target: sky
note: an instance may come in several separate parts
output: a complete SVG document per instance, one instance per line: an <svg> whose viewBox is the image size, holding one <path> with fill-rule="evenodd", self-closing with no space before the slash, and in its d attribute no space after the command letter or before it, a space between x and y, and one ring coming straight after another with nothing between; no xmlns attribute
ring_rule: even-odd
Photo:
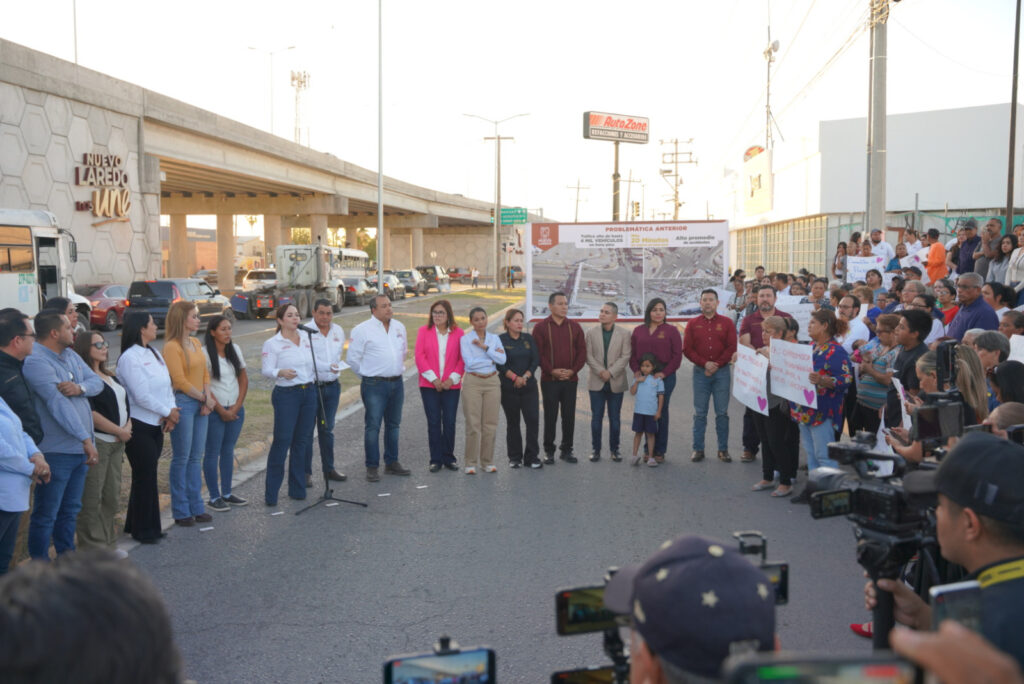
<svg viewBox="0 0 1024 684"><path fill-rule="evenodd" d="M620 144L620 171L623 181L620 193L624 219L627 200L642 200L645 219L671 217L670 186L659 174L666 141L677 139L698 163L681 166L681 219L699 219L722 210L722 178L740 166L745 148L765 142L765 57L769 28L779 47L772 70L772 108L782 139L795 146L815 139L818 121L866 116L869 44L866 22L870 0L632 0L545 0L383 0L384 174L407 182L484 201L494 201L494 169L494 126L466 114L497 120L528 113L501 125L498 132L515 140L502 142L502 201L565 222L611 220L613 144L582 138L583 111L595 110L650 118L650 144ZM378 3L373 0L248 0L176 0L0 0L0 37L74 62L73 4L77 6L78 64L268 131L273 101L274 133L293 139L296 107L290 72L305 71L311 76L302 103L303 143L374 171L378 165L377 49ZM905 0L892 4L888 26L888 112L898 113L1008 102L1011 88L1014 0Z"/></svg>

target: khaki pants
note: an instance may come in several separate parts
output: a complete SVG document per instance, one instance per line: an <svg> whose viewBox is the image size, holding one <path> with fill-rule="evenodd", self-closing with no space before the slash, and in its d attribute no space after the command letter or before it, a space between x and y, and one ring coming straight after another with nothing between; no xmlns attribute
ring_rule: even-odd
<svg viewBox="0 0 1024 684"><path fill-rule="evenodd" d="M493 463L496 429L498 424L501 398L500 382L497 373L487 378L479 378L467 372L463 377L461 400L464 414L466 435L464 460L466 467L487 466Z"/></svg>
<svg viewBox="0 0 1024 684"><path fill-rule="evenodd" d="M99 463L89 467L82 496L82 507L77 519L77 544L79 549L113 547L116 543L118 536L115 530L115 516L118 510L121 485L123 460L125 452L125 445L122 441L112 443L96 440L95 444L99 455Z"/></svg>

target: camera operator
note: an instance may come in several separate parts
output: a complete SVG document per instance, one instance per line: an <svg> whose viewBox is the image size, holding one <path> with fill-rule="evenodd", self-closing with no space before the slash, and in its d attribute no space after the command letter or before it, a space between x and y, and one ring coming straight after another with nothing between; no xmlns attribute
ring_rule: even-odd
<svg viewBox="0 0 1024 684"><path fill-rule="evenodd" d="M963 566L980 585L981 633L997 648L1013 656L1019 663L1024 662L1024 617L1020 609L1024 602L1024 448L989 434L972 433L963 437L944 459L937 470L912 472L904 478L904 488L911 494L938 493L938 505L935 512L938 542L944 559ZM927 603L901 581L880 579L877 588L894 593L896 621L919 630L928 630L931 624L931 610ZM869 581L865 588L866 604L870 610L876 605L876 588Z"/></svg>
<svg viewBox="0 0 1024 684"><path fill-rule="evenodd" d="M662 545L661 549L643 563L622 568L609 581L604 594L605 606L616 613L631 616L630 681L635 683L666 684L699 681L718 681L724 659L739 652L772 651L775 647L775 611L774 592L769 578L733 548L698 536L683 536Z"/></svg>

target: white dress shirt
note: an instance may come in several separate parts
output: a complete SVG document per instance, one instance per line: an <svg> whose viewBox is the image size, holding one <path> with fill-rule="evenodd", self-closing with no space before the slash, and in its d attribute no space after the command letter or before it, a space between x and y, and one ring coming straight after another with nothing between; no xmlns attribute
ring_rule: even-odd
<svg viewBox="0 0 1024 684"><path fill-rule="evenodd" d="M853 354L853 344L857 341L868 341L870 338L870 333L868 327L858 317L848 322L849 328L846 335L841 340L841 345L848 354Z"/></svg>
<svg viewBox="0 0 1024 684"><path fill-rule="evenodd" d="M374 316L355 327L352 331L347 358L347 362L354 372L361 377L393 377L402 375L407 351L407 337L404 325L399 321L392 319L386 331L382 322Z"/></svg>
<svg viewBox="0 0 1024 684"><path fill-rule="evenodd" d="M315 321L311 321L306 325L318 331L311 336L316 360L317 382L333 382L339 379L340 366L345 340L345 334L340 325L332 322L326 337L321 332ZM332 365L339 367L339 372L331 369ZM309 335L301 331L299 333L305 335Z"/></svg>
<svg viewBox="0 0 1024 684"><path fill-rule="evenodd" d="M309 336L300 332L298 345L287 339L279 332L264 343L262 350L262 367L261 371L264 376L275 379L276 387L289 387L313 382L313 363ZM290 380L278 376L278 372L283 369L290 369L296 371L296 376Z"/></svg>
<svg viewBox="0 0 1024 684"><path fill-rule="evenodd" d="M917 241L913 243L905 243L909 255L913 255L921 251L923 247L921 241Z"/></svg>
<svg viewBox="0 0 1024 684"><path fill-rule="evenodd" d="M120 356L116 365L117 376L127 390L131 417L149 425L158 426L162 418L169 415L176 406L170 376L162 356L152 347L147 348L140 345L133 345Z"/></svg>
<svg viewBox="0 0 1024 684"><path fill-rule="evenodd" d="M460 348L466 372L486 375L495 372L497 364L505 364L507 359L499 337L495 333L486 332L484 343L486 348L482 349L472 342L479 339L476 331L471 329L460 340Z"/></svg>

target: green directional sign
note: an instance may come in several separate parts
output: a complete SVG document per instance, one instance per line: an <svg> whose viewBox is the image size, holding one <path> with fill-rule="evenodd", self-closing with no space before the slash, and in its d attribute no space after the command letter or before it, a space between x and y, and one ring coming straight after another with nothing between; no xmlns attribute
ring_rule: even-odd
<svg viewBox="0 0 1024 684"><path fill-rule="evenodd" d="M527 223L528 221L526 208L518 207L502 207L501 212L501 221L502 225L509 225ZM493 209L491 209L491 223L493 223Z"/></svg>

